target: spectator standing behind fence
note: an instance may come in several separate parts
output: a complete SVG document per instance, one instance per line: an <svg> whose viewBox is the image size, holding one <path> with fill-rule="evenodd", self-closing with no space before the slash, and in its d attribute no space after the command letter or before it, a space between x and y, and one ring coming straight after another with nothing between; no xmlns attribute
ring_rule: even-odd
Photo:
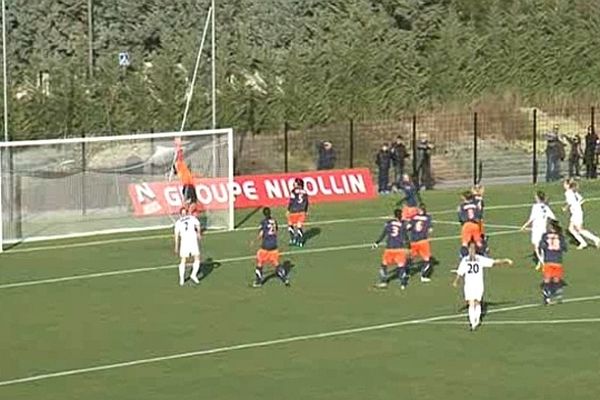
<svg viewBox="0 0 600 400"><path fill-rule="evenodd" d="M570 145L569 158L568 157L569 178L578 177L580 176L580 163L583 153L581 143L581 137L577 134L572 137L566 137L566 139Z"/></svg>
<svg viewBox="0 0 600 400"><path fill-rule="evenodd" d="M584 163L586 167L586 178L591 179L597 179L597 164L598 158L597 156L598 138L593 127L589 125L585 138Z"/></svg>
<svg viewBox="0 0 600 400"><path fill-rule="evenodd" d="M405 160L409 157L407 149L402 140L402 136L397 136L395 140L390 149L391 155L392 164L394 168L394 182L397 188L400 184L404 173Z"/></svg>
<svg viewBox="0 0 600 400"><path fill-rule="evenodd" d="M378 152L376 156L375 162L377 166L378 170L378 192L381 194L388 194L390 191L389 179L389 175L391 164L392 156L388 144L384 143L381 148Z"/></svg>
<svg viewBox="0 0 600 400"><path fill-rule="evenodd" d="M331 142L329 141L324 141L318 144L318 149L317 170L329 170L335 168L336 157L336 153Z"/></svg>
<svg viewBox="0 0 600 400"><path fill-rule="evenodd" d="M560 167L560 163L565 157L564 145L559 138L559 129L558 125L554 125L553 130L545 135L547 143L546 152L546 182L550 182L560 180L561 176Z"/></svg>
<svg viewBox="0 0 600 400"><path fill-rule="evenodd" d="M428 190L432 189L434 185L431 166L431 154L434 147L429 141L427 135L422 135L417 145L417 167L415 183L418 187L424 186Z"/></svg>

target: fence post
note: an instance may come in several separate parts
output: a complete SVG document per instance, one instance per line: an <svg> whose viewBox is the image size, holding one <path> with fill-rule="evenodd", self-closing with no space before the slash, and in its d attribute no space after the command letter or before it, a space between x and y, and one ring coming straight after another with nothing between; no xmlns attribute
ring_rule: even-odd
<svg viewBox="0 0 600 400"><path fill-rule="evenodd" d="M532 167L532 171L533 185L537 184L538 169L537 160L537 109L533 109L533 123L532 127L533 127L532 133L533 143L533 148Z"/></svg>
<svg viewBox="0 0 600 400"><path fill-rule="evenodd" d="M478 116L477 112L474 112L473 119L473 184L476 185L478 181L478 143Z"/></svg>
<svg viewBox="0 0 600 400"><path fill-rule="evenodd" d="M287 173L289 172L289 135L289 125L287 121L285 121L284 124L284 172Z"/></svg>
<svg viewBox="0 0 600 400"><path fill-rule="evenodd" d="M350 118L349 123L349 168L354 168L354 125L353 120L354 119Z"/></svg>
<svg viewBox="0 0 600 400"><path fill-rule="evenodd" d="M411 138L412 144L412 166L413 172L412 176L416 179L417 175L417 118L416 114L413 114L412 121L412 140Z"/></svg>
<svg viewBox="0 0 600 400"><path fill-rule="evenodd" d="M81 176L81 195L82 215L85 215L87 211L86 196L86 172L87 168L86 151L86 145L83 141L81 147L82 155L82 159L81 163L82 167ZM81 138L85 138L85 133L83 133Z"/></svg>

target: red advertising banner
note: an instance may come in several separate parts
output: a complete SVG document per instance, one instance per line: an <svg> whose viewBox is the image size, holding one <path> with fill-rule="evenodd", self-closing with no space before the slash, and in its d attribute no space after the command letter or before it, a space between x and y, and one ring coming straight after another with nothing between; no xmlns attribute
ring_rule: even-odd
<svg viewBox="0 0 600 400"><path fill-rule="evenodd" d="M252 208L264 206L282 206L287 205L294 179L301 178L305 181L305 189L310 197L311 203L348 201L374 198L376 194L369 169L347 169L284 174L236 176L230 185L224 178L212 179L199 179L196 185L198 199L205 209L220 210L228 209L229 198L233 195L235 208ZM179 182L163 182L130 183L128 189L135 216L142 216L172 214L177 213L183 203L182 188Z"/></svg>

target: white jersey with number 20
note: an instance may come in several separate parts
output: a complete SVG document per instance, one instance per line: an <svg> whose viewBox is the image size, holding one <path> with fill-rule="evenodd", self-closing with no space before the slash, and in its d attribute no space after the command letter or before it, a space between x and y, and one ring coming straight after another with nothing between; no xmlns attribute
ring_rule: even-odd
<svg viewBox="0 0 600 400"><path fill-rule="evenodd" d="M473 260L468 256L463 258L460 263L456 273L464 279L464 290L465 300L474 300L481 301L484 290L484 274L483 269L492 267L494 263L493 259L487 257L476 255Z"/></svg>

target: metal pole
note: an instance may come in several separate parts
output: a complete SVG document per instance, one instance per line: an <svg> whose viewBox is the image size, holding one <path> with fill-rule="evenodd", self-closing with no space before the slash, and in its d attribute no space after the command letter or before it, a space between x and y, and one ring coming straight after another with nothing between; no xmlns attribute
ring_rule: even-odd
<svg viewBox="0 0 600 400"><path fill-rule="evenodd" d="M180 130L182 132L184 131L191 102L193 95L195 83L197 78L197 74L200 62L202 52L210 20L212 9L209 9L203 32L200 47L197 55L196 62L191 84L187 98L181 125Z"/></svg>
<svg viewBox="0 0 600 400"><path fill-rule="evenodd" d="M3 65L3 85L4 107L4 140L6 143L9 139L8 130L8 94L7 59L7 55L6 22L6 9L5 0L2 0L2 43Z"/></svg>
<svg viewBox="0 0 600 400"><path fill-rule="evenodd" d="M87 12L88 22L88 74L89 78L93 78L94 72L94 51L93 47L94 43L93 12L93 0L88 0Z"/></svg>
<svg viewBox="0 0 600 400"><path fill-rule="evenodd" d="M215 8L215 0L211 0L212 19L211 34L211 69L212 77L211 75L212 87L212 128L216 129L217 124L216 117L216 28L215 17L216 13Z"/></svg>
<svg viewBox="0 0 600 400"><path fill-rule="evenodd" d="M538 168L537 161L537 109L533 109L533 126L532 124L533 147L532 172L533 184L537 183Z"/></svg>
<svg viewBox="0 0 600 400"><path fill-rule="evenodd" d="M284 124L284 171L285 173L289 172L289 135L288 137L289 131L289 125L287 121L285 121Z"/></svg>
<svg viewBox="0 0 600 400"><path fill-rule="evenodd" d="M353 168L354 166L354 125L352 117L349 122L349 168Z"/></svg>
<svg viewBox="0 0 600 400"><path fill-rule="evenodd" d="M81 145L82 157L81 163L82 167L81 176L81 199L82 215L86 215L87 210L86 195L86 172L87 168L86 149L86 144L84 140ZM85 134L82 134L82 137L85 138Z"/></svg>
<svg viewBox="0 0 600 400"><path fill-rule="evenodd" d="M417 173L417 119L416 115L413 115L412 122L412 157L413 175L416 179Z"/></svg>
<svg viewBox="0 0 600 400"><path fill-rule="evenodd" d="M477 152L478 142L477 143L478 137L478 133L477 126L478 128L477 115L478 117L477 112L474 113L473 126L473 180L473 184L476 185L477 183L477 177L478 173L477 169L478 163L478 156Z"/></svg>

